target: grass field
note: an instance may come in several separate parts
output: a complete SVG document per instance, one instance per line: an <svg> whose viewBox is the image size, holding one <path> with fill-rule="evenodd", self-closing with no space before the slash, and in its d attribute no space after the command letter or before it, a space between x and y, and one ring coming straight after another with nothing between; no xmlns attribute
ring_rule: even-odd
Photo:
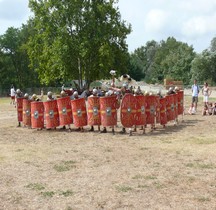
<svg viewBox="0 0 216 210"><path fill-rule="evenodd" d="M88 127L84 133L77 132L72 125L72 133L59 129L50 131L46 130L39 131L22 127L17 129L16 109L9 103L10 99L0 99L0 210L29 209L33 210L42 209L66 210L77 209L122 209L126 210L133 209L139 210L148 209L179 209L216 210L216 131L215 126L216 116L201 116L202 97L199 101L198 112L194 115L188 115L187 111L192 97L188 96L185 99L185 116L179 116L179 124L175 127L173 122L169 122L165 128L159 125L155 131L151 132L148 126L144 135L141 130L131 136L120 134L121 124L118 120L116 135L112 135L110 128L106 134L87 131Z"/></svg>

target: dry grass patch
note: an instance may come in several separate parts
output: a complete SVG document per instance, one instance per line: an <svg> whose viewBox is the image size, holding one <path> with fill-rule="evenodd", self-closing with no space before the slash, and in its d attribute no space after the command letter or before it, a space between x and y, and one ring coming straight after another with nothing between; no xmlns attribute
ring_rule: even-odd
<svg viewBox="0 0 216 210"><path fill-rule="evenodd" d="M45 188L45 186L43 184L39 183L31 183L27 185L26 188L28 188L32 190L39 191L46 189Z"/></svg>
<svg viewBox="0 0 216 210"><path fill-rule="evenodd" d="M71 170L72 168L76 168L76 161L69 160L71 161L61 161L60 163L53 166L54 170L56 170L58 172L62 172Z"/></svg>
<svg viewBox="0 0 216 210"><path fill-rule="evenodd" d="M134 189L132 187L125 185L119 185L117 186L116 187L117 191L120 192L126 192L131 191Z"/></svg>
<svg viewBox="0 0 216 210"><path fill-rule="evenodd" d="M199 162L191 162L193 163L188 163L187 162L186 167L198 169L215 169L216 167L216 165L211 163L207 164Z"/></svg>
<svg viewBox="0 0 216 210"><path fill-rule="evenodd" d="M135 209L139 210L146 209L216 209L215 177L216 171L216 164L212 161L216 159L216 149L215 145L216 133L215 124L216 116L210 116L202 117L201 112L201 97L200 100L197 115L184 115L184 123L179 116L179 124L175 127L171 121L164 129L161 125L157 125L157 129L150 133L149 125L144 136L139 129L131 138L127 135L120 135L121 126L119 121L114 137L109 131L107 134L70 132L59 131L37 131L33 129L17 128L16 109L6 101L1 103L0 120L0 209L29 209L33 210L42 209L61 209L65 210L78 209ZM185 97L186 112L191 101L191 97Z"/></svg>
<svg viewBox="0 0 216 210"><path fill-rule="evenodd" d="M215 139L211 137L206 138L206 136L204 135L200 137L192 137L190 140L190 142L194 144L203 145L208 144L206 145L211 144L215 144L216 143L216 139Z"/></svg>

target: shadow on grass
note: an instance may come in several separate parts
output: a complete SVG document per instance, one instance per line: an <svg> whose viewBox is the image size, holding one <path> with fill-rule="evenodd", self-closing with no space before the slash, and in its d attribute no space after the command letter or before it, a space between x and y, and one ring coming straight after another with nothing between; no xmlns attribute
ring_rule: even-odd
<svg viewBox="0 0 216 210"><path fill-rule="evenodd" d="M204 120L198 119L182 119L184 120L179 120L179 122L178 124L174 124L174 121L170 121L164 128L162 125L158 124L156 124L156 129L152 130L151 131L150 126L149 124L145 130L146 131L143 135L143 131L138 129L137 127L137 132L132 132L132 136L148 136L167 135L180 132L187 127L193 127L197 124L206 120L202 119ZM87 136L89 132L89 128L85 127L83 132L79 131L77 131L77 128L73 127L72 127L70 131L68 128L64 129L61 128L63 127L58 127L55 129L47 129L45 128L40 130L34 129L33 128L33 132L53 133L58 133L71 132L72 134L76 134L81 133L79 134L85 133ZM119 128L115 129L115 135L118 136L128 136L129 134L129 130L130 129L126 128L126 133L122 134L120 133ZM112 132L110 128L109 127L106 134L100 134L97 129L96 131L95 129L94 133L100 135L112 135ZM121 130L121 125L120 128Z"/></svg>
<svg viewBox="0 0 216 210"><path fill-rule="evenodd" d="M164 128L162 125L158 124L156 124L156 129L152 130L151 131L149 124L148 127L146 128L146 132L147 133L143 134L139 132L133 132L133 136L156 136L167 135L175 133L179 133L180 132L187 127L192 126L196 126L197 123L204 121L205 120L200 120L186 119L188 120L181 121L177 124L175 126L174 122L169 122Z"/></svg>

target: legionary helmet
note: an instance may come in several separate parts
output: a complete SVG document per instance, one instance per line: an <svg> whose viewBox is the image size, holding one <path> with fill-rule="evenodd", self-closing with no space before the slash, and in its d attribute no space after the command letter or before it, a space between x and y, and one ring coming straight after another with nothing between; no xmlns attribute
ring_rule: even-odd
<svg viewBox="0 0 216 210"><path fill-rule="evenodd" d="M17 94L20 94L21 92L20 88L19 90L18 88L16 91Z"/></svg>
<svg viewBox="0 0 216 210"><path fill-rule="evenodd" d="M78 96L78 92L76 90L73 94L74 97L77 97Z"/></svg>
<svg viewBox="0 0 216 210"><path fill-rule="evenodd" d="M97 95L98 91L95 87L92 91L93 96L94 95Z"/></svg>
<svg viewBox="0 0 216 210"><path fill-rule="evenodd" d="M114 92L111 90L108 91L109 96L113 95Z"/></svg>
<svg viewBox="0 0 216 210"><path fill-rule="evenodd" d="M149 93L150 97L151 96L155 94L152 92Z"/></svg>
<svg viewBox="0 0 216 210"><path fill-rule="evenodd" d="M28 99L29 97L28 93L25 93L24 96L25 99Z"/></svg>
<svg viewBox="0 0 216 210"><path fill-rule="evenodd" d="M64 92L62 89L61 93L60 93L62 97L66 96L65 90Z"/></svg>
<svg viewBox="0 0 216 210"><path fill-rule="evenodd" d="M174 90L177 91L179 91L179 87L176 86Z"/></svg>
<svg viewBox="0 0 216 210"><path fill-rule="evenodd" d="M135 89L134 93L135 91L135 94L139 94L140 92L140 90L139 89Z"/></svg>
<svg viewBox="0 0 216 210"><path fill-rule="evenodd" d="M170 87L169 90L171 92L175 89L172 87Z"/></svg>
<svg viewBox="0 0 216 210"><path fill-rule="evenodd" d="M38 95L34 94L32 96L32 100L36 100L37 96Z"/></svg>
<svg viewBox="0 0 216 210"><path fill-rule="evenodd" d="M52 92L50 91L48 91L47 96L50 97L52 96Z"/></svg>
<svg viewBox="0 0 216 210"><path fill-rule="evenodd" d="M145 95L148 96L149 94L149 92L147 91L145 91Z"/></svg>

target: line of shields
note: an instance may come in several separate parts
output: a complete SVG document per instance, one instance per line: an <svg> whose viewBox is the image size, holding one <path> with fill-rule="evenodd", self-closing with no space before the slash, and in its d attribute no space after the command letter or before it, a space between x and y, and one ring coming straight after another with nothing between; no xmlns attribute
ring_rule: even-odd
<svg viewBox="0 0 216 210"><path fill-rule="evenodd" d="M183 110L184 92L180 91L175 94L168 95L163 98L159 98L159 96L153 95L143 96L145 95L139 95L135 96L132 94L125 94L120 104L116 96L98 97L88 97L87 102L82 98L71 100L69 96L50 101L43 102L39 101L33 101L22 98L17 98L17 110L18 122L22 122L25 127L29 127L35 129L51 129L60 126L66 126L72 124L78 128L86 126L97 126L110 127L114 128L117 124L117 113L120 108L120 122L124 128L130 128L139 126L143 126L143 133L145 133L145 127L150 124L152 129L154 129L156 124L160 124L164 126L170 121L177 121L179 115L183 116L184 108Z"/></svg>

